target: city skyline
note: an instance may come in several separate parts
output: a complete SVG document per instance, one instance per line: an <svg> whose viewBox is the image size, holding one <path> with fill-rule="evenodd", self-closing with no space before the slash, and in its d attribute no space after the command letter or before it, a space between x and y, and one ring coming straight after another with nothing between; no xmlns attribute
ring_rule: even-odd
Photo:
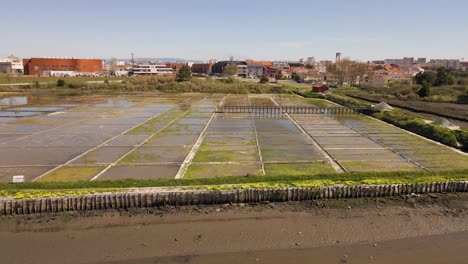
<svg viewBox="0 0 468 264"><path fill-rule="evenodd" d="M132 52L138 57L170 57L205 61L211 58L227 59L231 56L237 59L274 60L286 60L293 61L313 55L318 60L332 60L338 51L342 52L344 57L364 61L406 57L448 58L457 59L468 58L468 51L464 45L468 40L467 34L460 34L468 23L468 17L463 13L468 7L467 2L454 0L441 3L437 1L426 1L422 4L394 0L391 6L385 6L378 1L361 0L350 3L336 0L323 3L311 3L307 1L296 1L285 6L282 2L270 0L269 4L239 0L236 5L207 0L194 3L186 1L182 3L147 1L140 1L137 6L130 6L122 1L81 1L73 4L47 0L39 3L25 0L21 5L11 2L3 5L7 11L0 19L6 41L0 43L0 56L16 55L22 57L62 57L129 58ZM441 19L439 14L452 14Z"/></svg>

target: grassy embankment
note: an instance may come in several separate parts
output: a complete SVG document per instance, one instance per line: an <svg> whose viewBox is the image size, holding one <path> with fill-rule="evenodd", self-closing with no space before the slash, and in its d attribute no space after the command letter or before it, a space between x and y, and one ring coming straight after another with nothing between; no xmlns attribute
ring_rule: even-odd
<svg viewBox="0 0 468 264"><path fill-rule="evenodd" d="M221 177L193 179L169 179L147 180L137 180L133 179L109 181L53 182L44 183L40 182L31 182L19 184L0 184L0 197L13 197L17 199L26 198L39 198L57 196L70 196L91 194L96 193L125 191L126 188L161 187L179 187L187 189L227 190L231 189L254 188L275 188L298 187L313 187L339 185L386 184L425 183L433 182L464 181L468 181L468 170L461 171L419 172L347 173L339 174L295 175L257 176Z"/></svg>
<svg viewBox="0 0 468 264"><path fill-rule="evenodd" d="M395 98L395 97L379 94L369 93L365 91L349 91L343 93L346 95L358 99L364 100L372 102L377 103L384 101L394 106L413 111L418 112L431 114L448 118L458 119L463 121L468 122L468 117L466 111L461 111L466 106L462 106L468 102L462 103L458 101L453 102L449 101L439 101L441 102L434 101L412 100Z"/></svg>
<svg viewBox="0 0 468 264"><path fill-rule="evenodd" d="M82 77L73 77L61 78L65 82L63 86L57 86L57 81L59 78L51 77L19 77L11 78L8 82L4 78L0 78L0 83L4 82L9 83L21 83L28 79L31 84L22 86L1 86L0 90L4 92L30 92L51 91L58 94L63 93L68 94L80 95L97 92L104 93L110 93L115 92L119 93L140 92L188 93L222 93L243 94L252 93L256 94L265 93L285 93L286 91L280 86L275 86L267 84L262 84L254 82L245 82L233 79L192 78L191 80L183 82L177 82L173 76L141 76L139 77L124 78ZM105 81L101 83L87 83L90 81ZM111 82L118 80L122 82Z"/></svg>
<svg viewBox="0 0 468 264"><path fill-rule="evenodd" d="M28 76L24 76L10 77L5 74L0 74L0 84L9 84L26 83L35 84L36 82L40 84L46 84L55 85L59 79L63 79L67 83L76 83L80 82L84 83L88 81L104 81L106 80L111 81L122 80L126 78L120 77L48 77Z"/></svg>
<svg viewBox="0 0 468 264"><path fill-rule="evenodd" d="M420 85L398 84L391 84L391 87L363 87L353 90L348 91L360 95L364 95L375 100L386 100L397 99L403 101L420 101L425 102L448 103L453 103L464 104L468 103L468 85L447 85L435 87L431 87L430 95L426 97L421 97L417 94L421 87Z"/></svg>

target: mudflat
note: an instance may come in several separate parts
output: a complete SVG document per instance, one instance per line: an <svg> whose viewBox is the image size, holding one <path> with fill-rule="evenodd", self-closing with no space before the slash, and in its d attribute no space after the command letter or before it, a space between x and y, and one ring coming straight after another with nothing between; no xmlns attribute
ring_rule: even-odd
<svg viewBox="0 0 468 264"><path fill-rule="evenodd" d="M0 253L3 263L224 263L446 263L466 263L468 243L468 194L440 194L427 196L407 196L384 198L337 200L290 203L209 206L167 207L126 211L111 211L8 217L0 218Z"/></svg>

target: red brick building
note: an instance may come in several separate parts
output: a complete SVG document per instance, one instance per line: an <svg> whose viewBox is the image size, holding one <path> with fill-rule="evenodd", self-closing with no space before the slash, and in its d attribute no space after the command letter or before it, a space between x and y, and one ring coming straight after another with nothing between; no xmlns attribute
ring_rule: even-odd
<svg viewBox="0 0 468 264"><path fill-rule="evenodd" d="M188 64L186 63L167 63L165 64L167 68L171 68L175 71L173 72L178 72L182 66L184 66Z"/></svg>
<svg viewBox="0 0 468 264"><path fill-rule="evenodd" d="M268 67L264 67L264 76L268 77L269 78L276 78L277 75L282 72L276 67L272 66L266 66Z"/></svg>
<svg viewBox="0 0 468 264"><path fill-rule="evenodd" d="M191 69L192 73L197 74L207 74L211 73L212 68L212 64L206 63L194 63L191 67Z"/></svg>
<svg viewBox="0 0 468 264"><path fill-rule="evenodd" d="M24 75L43 75L44 71L71 71L79 73L97 73L103 71L101 59L85 59L63 58L33 58L29 59L23 59Z"/></svg>
<svg viewBox="0 0 468 264"><path fill-rule="evenodd" d="M312 90L313 92L322 93L329 90L329 87L325 85L321 84L317 84L312 86Z"/></svg>

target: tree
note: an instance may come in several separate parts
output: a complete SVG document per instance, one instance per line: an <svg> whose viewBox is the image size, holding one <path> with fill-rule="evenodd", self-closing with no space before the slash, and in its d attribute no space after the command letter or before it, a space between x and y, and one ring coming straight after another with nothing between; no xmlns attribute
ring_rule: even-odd
<svg viewBox="0 0 468 264"><path fill-rule="evenodd" d="M423 85L423 83L427 83L429 85L434 85L436 81L437 77L435 73L433 72L425 71L427 72L419 72L414 78L415 83L418 84Z"/></svg>
<svg viewBox="0 0 468 264"><path fill-rule="evenodd" d="M424 81L422 85L422 88L418 91L418 95L421 97L426 97L430 96L431 90L430 84L428 82Z"/></svg>
<svg viewBox="0 0 468 264"><path fill-rule="evenodd" d="M354 86L361 85L363 83L369 72L368 65L365 63L355 63L353 64L352 64L349 70L349 74L350 84Z"/></svg>
<svg viewBox="0 0 468 264"><path fill-rule="evenodd" d="M222 72L222 75L225 76L232 76L237 75L237 65L234 63L230 64L229 64L225 66Z"/></svg>
<svg viewBox="0 0 468 264"><path fill-rule="evenodd" d="M352 61L346 58L332 65L331 71L335 76L338 81L339 86L342 86L344 83L349 77L349 72L351 67Z"/></svg>
<svg viewBox="0 0 468 264"><path fill-rule="evenodd" d="M295 72L294 71L291 75L291 79L297 82L299 82L301 79L300 75Z"/></svg>
<svg viewBox="0 0 468 264"><path fill-rule="evenodd" d="M187 81L191 79L192 75L191 68L187 65L183 65L176 74L176 80L179 82Z"/></svg>
<svg viewBox="0 0 468 264"><path fill-rule="evenodd" d="M278 80L282 80L283 79L283 75L280 73L279 73L275 75L275 79Z"/></svg>
<svg viewBox="0 0 468 264"><path fill-rule="evenodd" d="M260 79L260 83L268 83L269 82L269 78L267 76L263 75Z"/></svg>
<svg viewBox="0 0 468 264"><path fill-rule="evenodd" d="M57 82L57 86L59 87L63 87L65 84L65 80L61 79L58 79Z"/></svg>
<svg viewBox="0 0 468 264"><path fill-rule="evenodd" d="M448 70L442 67L437 69L436 78L434 85L437 86L449 85L453 85L454 83L454 79L450 74Z"/></svg>

